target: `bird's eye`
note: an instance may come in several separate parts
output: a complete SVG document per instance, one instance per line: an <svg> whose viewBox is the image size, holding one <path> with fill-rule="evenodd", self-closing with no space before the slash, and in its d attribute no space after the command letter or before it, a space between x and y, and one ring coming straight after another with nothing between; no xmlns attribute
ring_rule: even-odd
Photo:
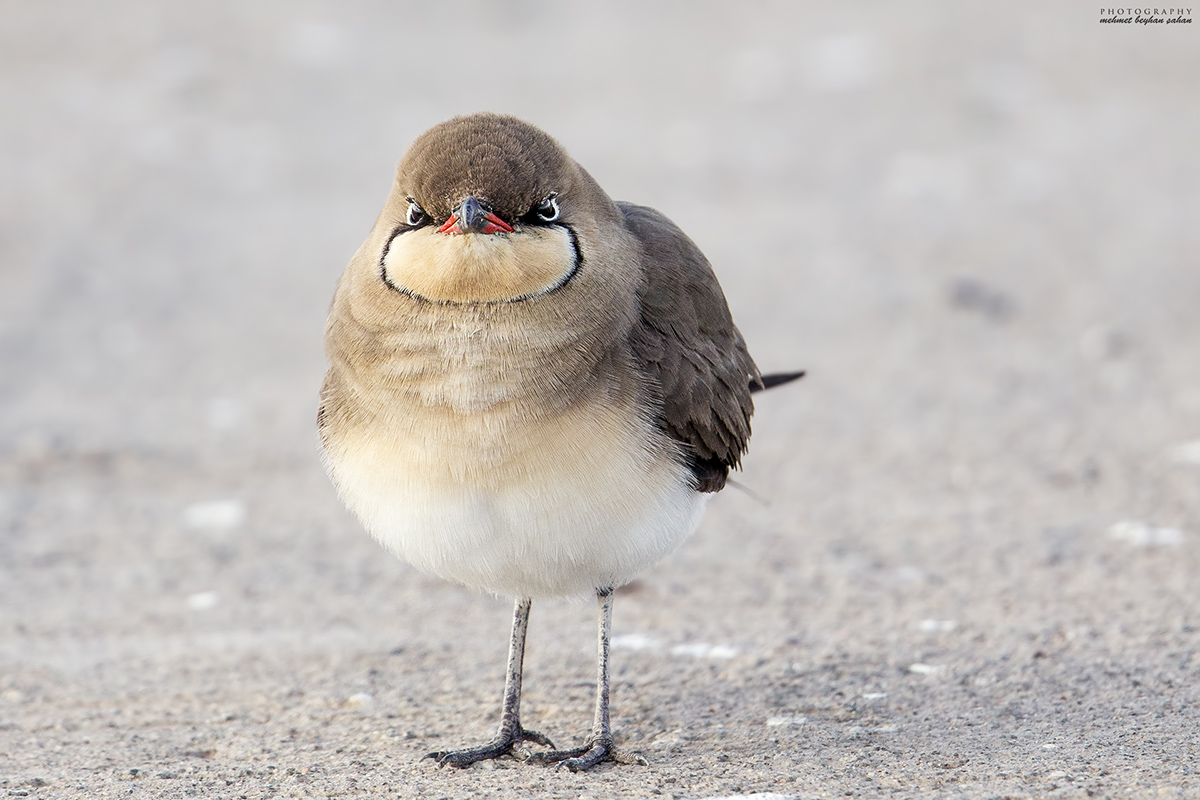
<svg viewBox="0 0 1200 800"><path fill-rule="evenodd" d="M538 220L542 222L552 222L558 219L560 212L559 206L557 202L557 193L550 193L538 206L535 213Z"/></svg>
<svg viewBox="0 0 1200 800"><path fill-rule="evenodd" d="M427 215L415 200L408 198L409 202L406 217L406 221L409 226L414 227L421 225L426 221Z"/></svg>

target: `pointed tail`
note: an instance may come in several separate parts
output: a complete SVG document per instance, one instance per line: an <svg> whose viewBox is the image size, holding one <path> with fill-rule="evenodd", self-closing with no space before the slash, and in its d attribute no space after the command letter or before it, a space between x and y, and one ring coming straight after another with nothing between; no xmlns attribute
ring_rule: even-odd
<svg viewBox="0 0 1200 800"><path fill-rule="evenodd" d="M762 376L757 380L750 381L750 391L754 393L768 389L797 380L805 375L805 371L797 371L793 372L774 373Z"/></svg>

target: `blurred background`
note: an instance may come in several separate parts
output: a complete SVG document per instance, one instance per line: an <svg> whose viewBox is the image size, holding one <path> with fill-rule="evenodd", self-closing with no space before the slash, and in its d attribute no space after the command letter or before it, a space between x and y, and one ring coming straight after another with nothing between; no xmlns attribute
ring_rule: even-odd
<svg viewBox="0 0 1200 800"><path fill-rule="evenodd" d="M437 722L386 722L371 748L420 748L392 738L484 736L502 679L509 601L477 597L420 576L383 554L340 507L318 464L314 427L325 311L339 273L379 213L397 162L415 135L452 115L486 109L519 115L553 134L614 198L655 206L676 221L707 253L762 370L809 369L804 383L762 396L742 491L724 492L695 539L629 591L616 627L663 643L624 655L657 679L626 692L631 736L654 736L634 698L705 735L679 685L758 721L721 747L760 748L763 719L809 718L810 737L787 745L792 772L856 786L867 780L827 755L847 726L809 670L824 659L842 664L849 691L903 696L908 664L931 664L1022 707L995 736L1025 736L1033 719L1082 721L1047 710L1059 684L1011 685L988 665L1062 650L1066 673L1150 658L1194 679L1198 616L1194 578L1200 519L1200 51L1195 25L1109 25L1087 3L736 3L28 2L0 1L0 705L12 780L83 781L80 764L166 763L196 752L216 775L224 758L304 713L336 726L396 711ZM592 613L567 604L534 621L530 663L544 675L540 722L569 739L587 718ZM901 729L897 752L971 752L977 781L995 780L1001 740L959 738L936 719ZM1030 784L1067 768L1041 766L1044 731L1012 752L1011 780ZM1145 785L1175 786L1185 765L1125 763ZM753 656L736 679L713 651L669 651L701 641ZM1137 702L1124 682L1086 711L1096 719ZM111 715L122 713L172 745L135 745ZM1159 745L1196 749L1182 710ZM65 750L56 761L20 743L36 732ZM665 743L664 770L704 748ZM1158 701L1194 690L1166 673ZM558 730L553 687L574 697ZM713 789L757 785L736 769ZM233 714L225 735L204 722ZM950 709L977 702L939 694Z"/></svg>

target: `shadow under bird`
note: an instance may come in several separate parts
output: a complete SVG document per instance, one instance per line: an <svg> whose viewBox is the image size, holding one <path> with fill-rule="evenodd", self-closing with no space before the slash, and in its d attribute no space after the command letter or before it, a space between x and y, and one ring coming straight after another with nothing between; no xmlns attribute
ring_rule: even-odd
<svg viewBox="0 0 1200 800"><path fill-rule="evenodd" d="M343 501L377 540L421 570L475 589L517 597L499 729L493 741L478 747L428 754L440 763L462 767L511 753L524 741L554 748L545 735L523 728L519 715L524 644L532 598L595 594L599 600L598 684L592 733L578 749L540 751L534 758L582 771L604 761L645 762L614 747L609 720L609 640L614 590L666 556L697 527L709 496L721 489L748 446L753 391L800 377L800 372L761 377L736 327L712 268L693 241L654 209L615 201L544 131L510 116L477 114L448 120L418 137L403 159L384 209L339 282L326 328L327 371L318 418L325 463Z"/></svg>

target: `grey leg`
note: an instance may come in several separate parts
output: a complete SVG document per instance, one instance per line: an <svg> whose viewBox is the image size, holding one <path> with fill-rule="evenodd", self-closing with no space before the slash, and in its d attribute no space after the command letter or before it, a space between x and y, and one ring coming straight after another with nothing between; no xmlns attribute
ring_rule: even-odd
<svg viewBox="0 0 1200 800"><path fill-rule="evenodd" d="M627 753L616 748L611 735L609 711L609 659L613 593L611 589L598 591L599 611L598 636L598 674L594 722L591 734L582 747L570 750L554 750L536 755L536 760L551 763L555 762L574 772L586 770L604 761L613 761L624 764L647 764L646 760L639 755Z"/></svg>
<svg viewBox="0 0 1200 800"><path fill-rule="evenodd" d="M524 729L521 725L519 715L525 641L531 602L530 598L518 598L515 605L501 717L497 733L493 740L480 747L450 751L436 751L423 757L435 759L440 766L448 764L458 767L466 767L475 762L511 754L514 747L525 740L553 748L552 742L542 734Z"/></svg>

